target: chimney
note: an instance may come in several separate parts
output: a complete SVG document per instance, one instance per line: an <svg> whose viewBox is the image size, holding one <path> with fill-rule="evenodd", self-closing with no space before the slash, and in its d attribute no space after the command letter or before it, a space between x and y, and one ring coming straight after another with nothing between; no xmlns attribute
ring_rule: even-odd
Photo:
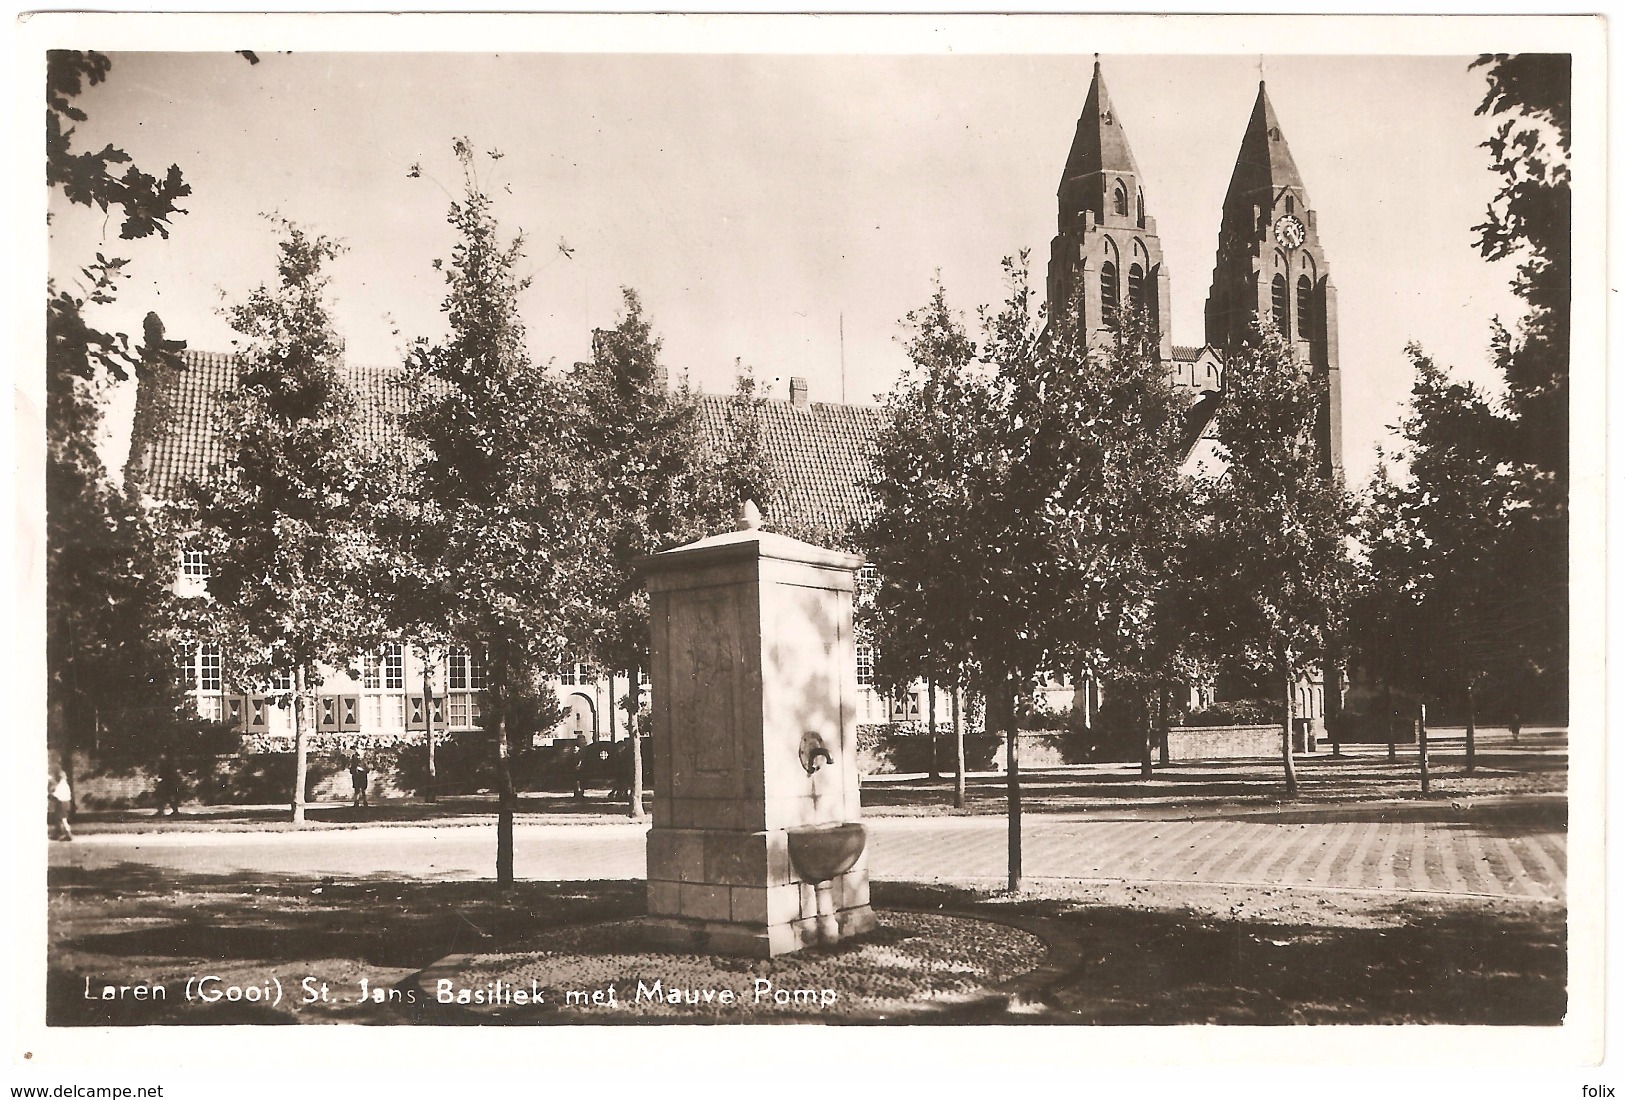
<svg viewBox="0 0 1625 1100"><path fill-rule="evenodd" d="M808 383L804 377L792 377L790 381L790 400L793 407L799 409L806 409L808 405Z"/></svg>

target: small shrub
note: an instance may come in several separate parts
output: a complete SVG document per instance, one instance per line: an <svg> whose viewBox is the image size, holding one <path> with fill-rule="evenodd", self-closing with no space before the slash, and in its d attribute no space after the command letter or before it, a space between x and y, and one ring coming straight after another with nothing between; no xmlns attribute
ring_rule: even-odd
<svg viewBox="0 0 1625 1100"><path fill-rule="evenodd" d="M1244 726L1278 724L1282 721L1281 705L1276 701L1259 699L1241 699L1216 703L1208 708L1191 712L1179 724L1183 726Z"/></svg>

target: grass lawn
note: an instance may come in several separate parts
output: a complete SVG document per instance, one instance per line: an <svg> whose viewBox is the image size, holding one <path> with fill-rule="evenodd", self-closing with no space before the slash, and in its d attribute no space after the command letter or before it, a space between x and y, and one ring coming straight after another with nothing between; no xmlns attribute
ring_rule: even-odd
<svg viewBox="0 0 1625 1100"><path fill-rule="evenodd" d="M973 1008L935 1022L1125 1024L1429 1023L1555 1025L1562 1021L1566 1003L1565 910L1537 901L1166 884L1046 885L1016 899L962 887L880 883L873 889L876 907L932 909L1015 920L1042 931L1057 969L1010 1007ZM407 1003L418 972L450 954L497 952L551 927L632 917L643 911L641 882L522 883L505 893L489 882L330 881L278 875L178 875L126 863L98 870L52 869L47 1020L53 1025L283 1023L443 1024L492 1022L419 996ZM280 1005L248 999L188 1002L182 995L187 980L213 975L215 990L282 989ZM103 985L163 984L163 1001L99 998ZM357 1000L363 978L384 1000Z"/></svg>

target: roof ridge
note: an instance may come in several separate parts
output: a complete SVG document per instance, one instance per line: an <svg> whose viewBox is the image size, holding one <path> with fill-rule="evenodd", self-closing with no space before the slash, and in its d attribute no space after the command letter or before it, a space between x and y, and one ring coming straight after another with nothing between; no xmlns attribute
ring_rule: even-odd
<svg viewBox="0 0 1625 1100"><path fill-rule="evenodd" d="M872 447L885 413L880 405L813 401L804 409L794 409L788 398L764 397L750 402L760 424L766 456L779 486L770 505L762 501L774 525L793 529L819 529L844 532L878 507L867 485L874 469ZM147 491L157 498L173 498L187 479L207 477L211 466L226 459L213 414L220 392L230 386L229 369L238 354L189 349L184 353L191 368L141 382L150 408L167 404L163 423L155 425L145 449ZM404 375L405 365L393 368L340 359L342 375L352 384L363 435L371 447L390 448L400 440L399 416L422 392L418 387L389 384ZM702 434L711 445L725 445L735 428L733 395L697 393Z"/></svg>

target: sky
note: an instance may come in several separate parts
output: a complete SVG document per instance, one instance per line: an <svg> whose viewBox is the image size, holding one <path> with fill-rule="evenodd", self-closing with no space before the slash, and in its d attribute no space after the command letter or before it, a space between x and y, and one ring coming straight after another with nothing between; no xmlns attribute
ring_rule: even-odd
<svg viewBox="0 0 1625 1100"><path fill-rule="evenodd" d="M273 212L343 241L349 250L332 267L335 322L354 361L396 364L413 338L442 336L444 280L431 264L454 244L444 216L461 179L450 146L457 135L502 157L477 159L505 227L527 236L525 315L533 357L566 365L587 355L591 328L615 323L623 285L641 294L672 373L711 393L730 390L740 361L776 396L804 375L816 400L874 401L905 368L901 318L926 302L939 273L952 305L973 321L977 305L1000 300L1000 257L1031 249L1034 284L1041 287L1056 219L1055 194L1094 60L1081 38L1064 53L861 55L515 53L260 53L257 65L232 52L113 53L109 81L83 94L77 147L121 146L149 173L177 163L194 189L168 240L118 241L116 220L53 200L48 262L61 282L98 250L131 257L131 277L106 321L136 334L149 308L194 349L228 351L235 337L220 310L274 275ZM1463 56L1102 55L1112 101L1135 153L1171 274L1173 341L1198 344L1224 193L1262 74L1314 208L1339 303L1347 473L1362 485L1409 391L1408 341L1469 377L1487 382L1491 317L1517 318L1510 265L1482 262L1472 240L1496 185L1481 143L1490 124L1474 116L1485 82ZM116 468L127 445L130 394L114 394L105 453Z"/></svg>

